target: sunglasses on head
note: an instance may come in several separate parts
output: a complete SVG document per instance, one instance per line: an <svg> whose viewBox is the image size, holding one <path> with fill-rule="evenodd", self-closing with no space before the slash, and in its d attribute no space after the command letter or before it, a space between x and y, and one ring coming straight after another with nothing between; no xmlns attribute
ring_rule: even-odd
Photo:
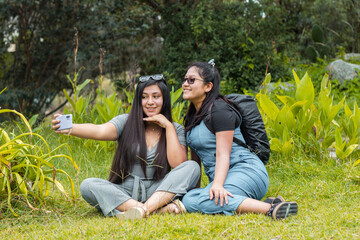
<svg viewBox="0 0 360 240"><path fill-rule="evenodd" d="M188 84L194 84L194 83L196 80L203 81L205 80L198 78L184 78L182 82L183 85L185 82L188 82Z"/></svg>
<svg viewBox="0 0 360 240"><path fill-rule="evenodd" d="M150 80L151 79L157 81L163 80L164 78L163 79L163 74L156 74L154 75L140 76L139 79L140 82L145 82Z"/></svg>

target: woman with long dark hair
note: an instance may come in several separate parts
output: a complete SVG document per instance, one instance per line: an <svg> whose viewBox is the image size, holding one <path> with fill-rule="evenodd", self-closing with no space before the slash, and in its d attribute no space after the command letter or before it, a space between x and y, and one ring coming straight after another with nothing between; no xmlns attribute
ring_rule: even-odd
<svg viewBox="0 0 360 240"><path fill-rule="evenodd" d="M251 212L265 214L275 219L281 219L297 213L298 208L296 202L287 202L280 196L276 198L268 198L263 202L258 200L263 198L268 190L269 180L267 171L263 163L256 154L252 153L246 148L233 142L234 137L245 142L240 129L242 119L235 104L220 94L220 76L214 62L193 62L189 67L182 83L183 93L183 98L191 102L185 120L185 128L187 144L191 149L193 159L201 160L206 174L209 179L209 185L204 188L192 189L183 198L183 202L188 212L199 212L209 214L221 213L229 215ZM207 128L209 127L203 122L211 106L211 131Z"/></svg>
<svg viewBox="0 0 360 240"><path fill-rule="evenodd" d="M79 137L99 140L118 141L117 147L111 168L109 180L94 178L85 179L81 184L80 189L83 198L90 204L100 209L105 216L116 216L123 219L130 219L147 217L150 213L155 212L161 213L166 212L179 213L187 211L178 199L189 190L195 187L200 175L199 165L193 161L187 161L187 155L184 129L181 125L172 122L170 93L162 74L146 76L141 76L135 92L134 101L130 113L117 116L107 123L99 125L89 124L73 124L73 129L57 131L59 120L53 119L53 129L58 133L70 134Z"/></svg>

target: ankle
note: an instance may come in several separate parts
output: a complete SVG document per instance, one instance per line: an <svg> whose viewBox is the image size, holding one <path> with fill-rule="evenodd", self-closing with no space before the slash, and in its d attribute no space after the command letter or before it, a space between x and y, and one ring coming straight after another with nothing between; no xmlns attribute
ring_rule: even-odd
<svg viewBox="0 0 360 240"><path fill-rule="evenodd" d="M143 204L142 206L138 206L143 209L144 213L144 214L146 218L149 217L150 214L146 206Z"/></svg>
<svg viewBox="0 0 360 240"><path fill-rule="evenodd" d="M274 204L271 204L269 210L264 214L267 216L271 217L274 210L275 206Z"/></svg>

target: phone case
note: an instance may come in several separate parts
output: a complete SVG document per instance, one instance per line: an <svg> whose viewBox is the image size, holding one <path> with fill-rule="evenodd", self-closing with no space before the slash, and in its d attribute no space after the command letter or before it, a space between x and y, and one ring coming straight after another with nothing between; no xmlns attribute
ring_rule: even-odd
<svg viewBox="0 0 360 240"><path fill-rule="evenodd" d="M58 120L60 120L60 127L56 130L61 130L68 129L72 128L72 114L66 114L68 115L63 115L56 118Z"/></svg>

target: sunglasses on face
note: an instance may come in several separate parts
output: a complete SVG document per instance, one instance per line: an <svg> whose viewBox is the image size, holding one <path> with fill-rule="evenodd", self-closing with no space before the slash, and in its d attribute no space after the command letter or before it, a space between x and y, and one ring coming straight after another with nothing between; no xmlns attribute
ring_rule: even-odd
<svg viewBox="0 0 360 240"><path fill-rule="evenodd" d="M186 81L188 84L194 84L195 80L204 81L203 79L197 78L184 78L182 82L182 84L185 84Z"/></svg>
<svg viewBox="0 0 360 240"><path fill-rule="evenodd" d="M149 81L151 79L157 81L163 80L164 78L163 79L163 74L156 74L154 75L140 76L139 79L139 81L143 83L144 82Z"/></svg>

